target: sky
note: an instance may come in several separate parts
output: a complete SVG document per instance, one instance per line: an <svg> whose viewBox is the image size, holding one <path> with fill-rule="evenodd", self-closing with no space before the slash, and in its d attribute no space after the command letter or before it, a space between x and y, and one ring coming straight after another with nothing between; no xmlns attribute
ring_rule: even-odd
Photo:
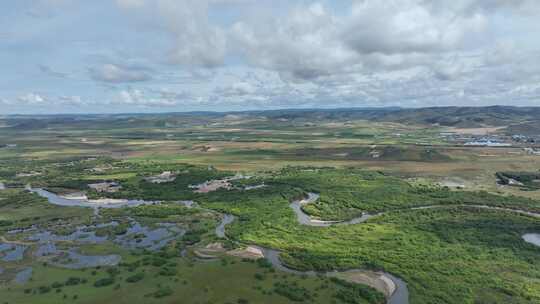
<svg viewBox="0 0 540 304"><path fill-rule="evenodd" d="M499 105L540 106L540 1L534 0L298 0L0 0L0 114L94 113L259 110L285 108L472 106Z"/></svg>

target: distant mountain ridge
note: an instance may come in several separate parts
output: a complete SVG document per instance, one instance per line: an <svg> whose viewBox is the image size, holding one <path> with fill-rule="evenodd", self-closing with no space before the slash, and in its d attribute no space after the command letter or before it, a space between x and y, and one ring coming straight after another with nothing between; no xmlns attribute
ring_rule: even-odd
<svg viewBox="0 0 540 304"><path fill-rule="evenodd" d="M279 110L275 111L257 112L263 113L268 117L292 119L290 118L300 118L315 117L319 119L364 119L368 120L394 122L413 124L427 124L431 125L435 124L443 126L469 128L487 126L507 126L517 123L522 123L530 121L540 121L540 107L489 106L491 107L440 107L418 108L392 108L370 109L342 109L324 110L318 109L299 111Z"/></svg>
<svg viewBox="0 0 540 304"><path fill-rule="evenodd" d="M463 128L473 128L489 126L496 127L506 127L516 133L540 133L540 107L489 106L487 107L440 107L418 108L399 108L395 107L379 108L349 108L327 109L290 109L232 112L182 112L174 113L132 114L44 115L13 115L4 117L3 122L12 128L30 129L45 128L60 124L75 125L83 125L90 121L99 120L128 125L135 123L146 125L164 126L169 120L193 125L211 123L216 121L230 118L243 119L265 119L300 123L334 121L339 122L355 120L368 120L380 122L391 122L422 125L436 125Z"/></svg>

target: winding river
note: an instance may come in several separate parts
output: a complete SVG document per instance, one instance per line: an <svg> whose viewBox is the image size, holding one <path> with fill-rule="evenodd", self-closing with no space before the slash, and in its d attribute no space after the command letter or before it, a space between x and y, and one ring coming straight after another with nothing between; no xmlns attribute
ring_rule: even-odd
<svg viewBox="0 0 540 304"><path fill-rule="evenodd" d="M293 201L289 206L294 212L300 224L315 227L327 227L337 225L347 225L363 223L371 218L385 214L384 212L373 214L364 213L360 216L346 221L325 221L314 219L302 210L302 206L316 201L320 198L319 194L313 193L308 193L307 197L301 200ZM469 207L483 209L495 210L525 215L537 218L540 218L540 214L523 210L483 205L435 205L433 206L425 206L409 208L409 210L416 210L455 207ZM408 291L406 283L402 280L388 273L383 274L391 279L396 286L396 291L388 298L388 303L393 304L404 304L408 303ZM264 255L272 264L276 268L282 271L304 275L315 275L316 273L312 271L304 272L287 268L279 258L279 252L275 250L264 248L260 248ZM540 234L536 233L523 234L522 238L527 242L540 247Z"/></svg>
<svg viewBox="0 0 540 304"><path fill-rule="evenodd" d="M315 271L301 271L290 268L283 264L280 258L280 251L273 249L257 246L249 246L259 249L263 255L272 265L277 270L292 274L313 276L318 275L334 276L339 273L358 272L362 273L366 271L362 269L352 269L344 271L317 272ZM408 298L409 296L407 285L404 281L388 273L382 272L383 277L382 281L391 281L391 293L388 298L387 303L390 304L409 304ZM216 228L215 231L216 236L220 238L226 238L225 231L226 225L231 224L235 219L234 215L224 214L220 223ZM349 223L349 224L353 223L352 219ZM358 221L354 221L354 223L359 223ZM340 223L345 225L345 222Z"/></svg>
<svg viewBox="0 0 540 304"><path fill-rule="evenodd" d="M334 225L349 225L362 223L373 217L379 215L372 215L365 213L358 217L345 221L328 221L318 220L314 219L302 210L302 206L315 202L319 199L320 195L315 193L308 193L307 198L300 200L293 201L289 206L292 208L296 215L298 222L303 225L318 227L328 227Z"/></svg>
<svg viewBox="0 0 540 304"><path fill-rule="evenodd" d="M307 197L301 200L294 201L289 205L294 212L300 224L315 227L327 227L335 225L346 225L359 224L364 222L371 218L383 215L386 213L384 212L373 214L364 213L360 216L346 221L326 221L314 219L302 210L302 206L312 203L318 200L320 196L315 193L308 193ZM540 218L540 213L536 213L523 210L483 205L432 205L428 206L412 207L404 210L415 210L430 209L454 207L467 207L502 211L525 215L537 218Z"/></svg>
<svg viewBox="0 0 540 304"><path fill-rule="evenodd" d="M111 208L132 207L143 205L148 205L158 203L154 201L134 200L122 199L98 199L94 200L83 197L72 198L64 197L40 188L36 188L26 187L27 190L37 194L42 197L47 198L50 203L55 205L62 206L68 206L72 207L74 206L92 208L96 211L100 208Z"/></svg>
<svg viewBox="0 0 540 304"><path fill-rule="evenodd" d="M317 272L315 271L301 271L290 268L283 264L280 258L280 252L276 250L257 246L252 246L259 249L267 260L278 270L288 273L299 275L306 275L310 276L323 275L331 277L341 273L346 273L357 272L361 273L367 271L364 269L351 269L344 271ZM408 304L409 293L408 291L407 284L402 280L388 273L382 272L383 276L394 284L393 289L387 301L388 304Z"/></svg>
<svg viewBox="0 0 540 304"><path fill-rule="evenodd" d="M228 214L224 214L220 223L216 228L215 231L216 236L219 238L226 238L225 231L225 226L231 223L235 220L235 217L232 215Z"/></svg>
<svg viewBox="0 0 540 304"><path fill-rule="evenodd" d="M524 234L522 237L524 241L534 245L540 247L540 233L526 233L528 234Z"/></svg>

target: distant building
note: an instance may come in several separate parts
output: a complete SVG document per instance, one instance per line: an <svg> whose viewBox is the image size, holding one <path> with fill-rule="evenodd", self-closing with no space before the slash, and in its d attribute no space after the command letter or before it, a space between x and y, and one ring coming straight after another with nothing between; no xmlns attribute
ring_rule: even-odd
<svg viewBox="0 0 540 304"><path fill-rule="evenodd" d="M31 177L38 176L42 175L42 173L33 171L29 172L23 172L16 174L16 177Z"/></svg>
<svg viewBox="0 0 540 304"><path fill-rule="evenodd" d="M529 155L533 155L540 156L540 150L536 150L532 148L524 148L523 150Z"/></svg>
<svg viewBox="0 0 540 304"><path fill-rule="evenodd" d="M487 138L483 138L476 140L467 142L463 145L468 146L478 146L497 147L508 147L513 145L509 143L499 142L501 141L499 141Z"/></svg>
<svg viewBox="0 0 540 304"><path fill-rule="evenodd" d="M174 181L176 178L176 174L174 174L170 171L166 171L156 176L149 177L145 179L147 181L153 183L157 183L157 184L161 183L165 183Z"/></svg>
<svg viewBox="0 0 540 304"><path fill-rule="evenodd" d="M517 134L519 135L512 135L512 140L516 142L533 143L535 143L536 140L534 138L523 135Z"/></svg>
<svg viewBox="0 0 540 304"><path fill-rule="evenodd" d="M101 193L103 192L112 193L117 192L122 188L121 185L116 182L102 182L104 183L100 183L88 184L88 187L96 191Z"/></svg>
<svg viewBox="0 0 540 304"><path fill-rule="evenodd" d="M380 152L378 151L372 151L368 153L370 154L372 158L380 158Z"/></svg>
<svg viewBox="0 0 540 304"><path fill-rule="evenodd" d="M17 144L6 144L4 145L0 145L0 148L5 148L7 149L12 148L16 148L17 146Z"/></svg>
<svg viewBox="0 0 540 304"><path fill-rule="evenodd" d="M454 132L442 132L441 131L440 136L446 137L450 136L454 136L458 134Z"/></svg>

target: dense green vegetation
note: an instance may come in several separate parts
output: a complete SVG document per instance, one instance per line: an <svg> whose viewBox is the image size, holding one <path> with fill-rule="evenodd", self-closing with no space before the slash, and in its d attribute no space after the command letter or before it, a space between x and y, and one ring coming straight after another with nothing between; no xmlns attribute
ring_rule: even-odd
<svg viewBox="0 0 540 304"><path fill-rule="evenodd" d="M339 285L346 287L346 288L341 290L336 294L336 298L340 299L344 303L354 304L358 303L358 298L366 299L370 303L385 303L385 299L381 294L366 286L347 282L342 280L336 279L334 278L332 281Z"/></svg>
<svg viewBox="0 0 540 304"><path fill-rule="evenodd" d="M25 228L34 225L42 225L46 226L69 221L73 225L86 222L91 214L91 210L78 208L61 207L49 204L46 200L28 192L20 190L4 190L0 192L0 221L3 223L0 227L0 232L10 230L21 227Z"/></svg>
<svg viewBox="0 0 540 304"><path fill-rule="evenodd" d="M538 254L538 249L522 241L521 233L540 230L539 222L533 218L500 211L493 211L471 207L452 207L453 205L480 204L537 210L539 203L529 200L501 197L485 193L451 191L441 187L426 187L416 188L394 178L371 172L350 172L342 170L330 170L309 171L294 169L286 169L281 177L275 176L273 187L235 196L229 201L223 201L225 195L216 193L209 200L217 201L206 203L211 207L238 215L240 220L227 230L230 236L245 243L254 243L283 250L282 258L293 268L325 270L357 268L383 269L402 277L408 282L413 303L432 303L434 298L440 303L482 302L481 295L490 294L490 299L503 303L533 303L540 299L534 287L540 274L535 258ZM349 181L348 188L365 184L362 197L365 201L364 210L377 211L396 210L375 218L364 224L323 228L299 226L287 202L301 194L287 185L302 187L310 191L320 191L323 198L325 193L324 183L338 185L344 180ZM449 205L445 208L412 210L407 208L433 204ZM504 266L505 272L498 272L494 269ZM332 202L336 207L342 202L337 200ZM393 195L404 200L392 200Z"/></svg>
<svg viewBox="0 0 540 304"><path fill-rule="evenodd" d="M473 205L484 205L513 208L540 212L540 203L535 201L518 197L503 197L483 192L453 191L447 188L431 185L412 185L405 181L379 173L353 169L344 170L297 168L289 168L283 170L268 183L282 187L294 187L312 192L320 193L321 197L317 202L304 206L303 210L307 213L320 218L330 220L339 220L348 219L359 215L363 212L376 213L391 210L397 210L423 206L468 204Z"/></svg>
<svg viewBox="0 0 540 304"><path fill-rule="evenodd" d="M466 207L460 205L486 205L535 211L540 210L539 202L517 197L503 197L483 192L453 191L440 186L413 184L381 173L354 169L304 168L291 167L257 177L253 182L264 183L267 187L248 191L236 190L220 190L204 194L195 194L187 181L188 172L193 172L198 182L231 174L200 167L180 165L154 167L152 163L134 165L122 162L120 173L129 177L113 179L122 183L123 191L111 195L152 198L157 188L168 189L159 195L169 201L194 197L203 207L237 215L239 219L228 227L227 234L234 240L247 244L257 244L283 250L282 259L293 268L324 270L359 268L389 271L405 279L409 286L413 303L430 303L433 298L445 303L454 303L458 298L480 301L479 295L490 294L490 298L511 303L534 303L540 295L533 291L536 283L529 278L539 277L540 273L534 262L538 249L520 240L521 233L540 230L538 222L525 216ZM304 206L306 213L324 219L347 219L365 212L373 213L386 212L364 224L323 228L299 226L288 204L293 200L303 197L307 191L321 193L320 201ZM149 220L185 221L198 214L199 210L171 203L160 205L149 205L126 209L103 210L105 216L117 219L127 216ZM9 218L4 218L6 229L18 226L29 218L16 216L27 208L60 209L65 217L70 209L49 205L33 194L18 190L3 191L2 208L14 209ZM158 276L174 277L179 273L176 267L167 266L170 258L179 258L179 251L169 256L146 258L129 267L131 275L119 280L110 275L92 281L93 286L103 288L114 285L121 281L133 284L147 279L138 268L143 266L156 267ZM344 286L333 298L344 303L380 303L379 296L353 284L335 283ZM208 236L212 221L208 220L195 220L177 248L198 244ZM275 284L272 291L292 301L309 300L311 295L307 289L293 285ZM142 177L168 170L180 171L180 167L187 176L171 183L143 186L148 184ZM126 232L126 223L116 226L97 229L97 235L115 236ZM145 293L150 299L171 296L171 289L167 286ZM85 189L57 184L57 179L52 178L41 182L45 187L79 190ZM411 207L444 205L449 207L438 209L413 210ZM73 173L72 180L88 181L85 175ZM37 293L48 292L56 287L44 285ZM494 272L495 265L505 265L506 272ZM42 213L31 220L51 220ZM265 280L265 275L255 275L258 281ZM248 179L237 183L242 185L249 184ZM73 231L65 227L64 235Z"/></svg>
<svg viewBox="0 0 540 304"><path fill-rule="evenodd" d="M238 151L234 153L248 156L253 155L266 156L270 155L285 160L301 160L305 159L328 160L336 159L353 160L370 160L393 161L414 161L437 162L446 162L451 161L451 158L435 148L431 147L411 147L389 146L379 146L375 147L365 146L359 147L327 148L306 148L290 150L274 151L266 150Z"/></svg>
<svg viewBox="0 0 540 304"><path fill-rule="evenodd" d="M298 227L293 220L289 222L272 220L276 216L265 217L263 222L242 222L233 230L236 237L246 242L255 242L283 250L287 253L282 256L294 268L327 270L364 267L389 271L403 278L408 282L412 303L432 303L434 298L439 303L457 303L481 301L481 294L488 293L499 303L534 303L540 299L537 286L540 270L536 261L539 249L522 241L520 235L528 231L536 231L540 229L538 221L521 216L475 209L451 208L438 210L401 211L382 216L364 224L323 229L303 227Z"/></svg>
<svg viewBox="0 0 540 304"><path fill-rule="evenodd" d="M497 172L496 176L500 184L505 185L510 185L520 187L521 189L531 191L540 189L540 172Z"/></svg>

